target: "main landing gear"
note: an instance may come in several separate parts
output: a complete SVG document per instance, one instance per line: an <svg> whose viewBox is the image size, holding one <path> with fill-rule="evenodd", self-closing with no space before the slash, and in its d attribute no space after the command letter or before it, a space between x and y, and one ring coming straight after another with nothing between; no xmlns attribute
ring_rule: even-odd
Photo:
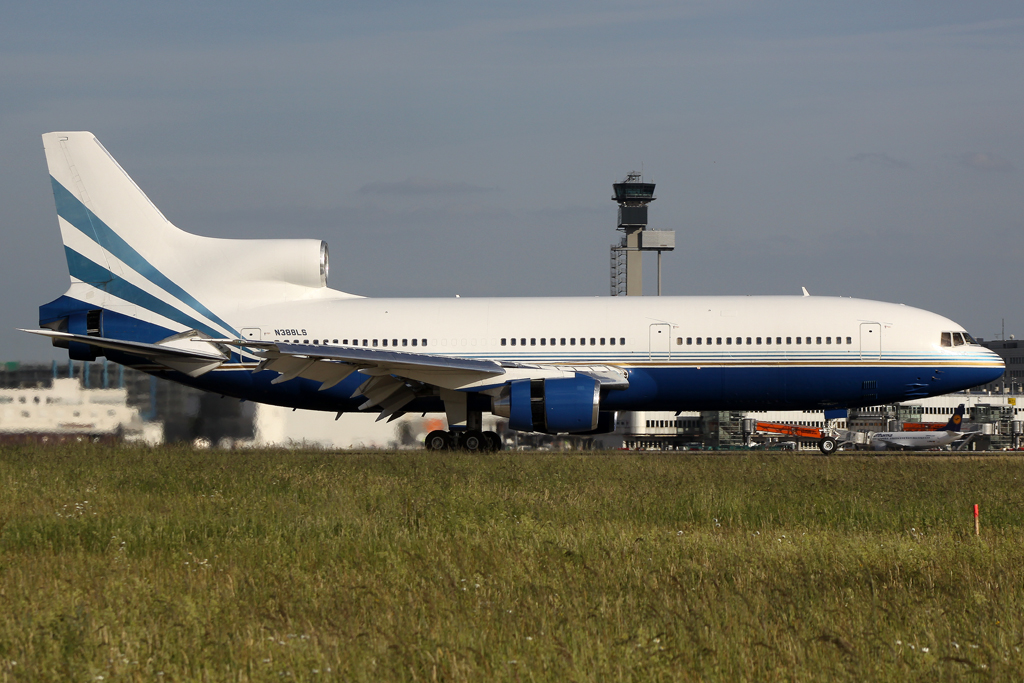
<svg viewBox="0 0 1024 683"><path fill-rule="evenodd" d="M462 450L472 452L493 452L503 450L503 442L496 432L488 431L483 432L478 430L458 431L447 432L440 430L436 430L429 433L425 440L426 450L435 451Z"/></svg>
<svg viewBox="0 0 1024 683"><path fill-rule="evenodd" d="M472 452L491 452L503 450L503 442L495 432L483 431L483 412L479 408L479 403L470 406L468 393L448 390L442 388L440 392L449 426L456 427L450 431L435 430L429 433L425 440L425 449L433 451L461 450Z"/></svg>

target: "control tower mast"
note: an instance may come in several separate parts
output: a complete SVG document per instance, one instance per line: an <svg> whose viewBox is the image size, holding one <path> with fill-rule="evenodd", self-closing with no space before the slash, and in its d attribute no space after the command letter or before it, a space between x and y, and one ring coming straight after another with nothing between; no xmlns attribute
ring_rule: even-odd
<svg viewBox="0 0 1024 683"><path fill-rule="evenodd" d="M646 231L648 220L648 204L656 199L654 195L655 183L643 183L641 174L633 171L621 182L613 184L614 195L612 199L619 204L617 229L625 233L619 244L611 246L611 295L642 296L642 251L658 251L658 294L661 295L661 252L674 250L675 231Z"/></svg>

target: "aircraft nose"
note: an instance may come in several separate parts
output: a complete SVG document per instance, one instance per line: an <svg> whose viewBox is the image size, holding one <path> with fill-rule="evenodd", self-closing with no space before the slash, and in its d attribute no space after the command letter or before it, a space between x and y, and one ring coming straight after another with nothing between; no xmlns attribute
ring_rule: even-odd
<svg viewBox="0 0 1024 683"><path fill-rule="evenodd" d="M979 386L991 383L999 379L1005 371L1005 366L1001 357L990 349L975 347L964 349L964 355L959 356L953 365L947 366L936 373L933 379L935 389L939 389L938 393L947 393L966 390Z"/></svg>
<svg viewBox="0 0 1024 683"><path fill-rule="evenodd" d="M995 381L1001 377L1005 372L1005 363L1000 355L989 349L983 349L984 352L983 356L985 363L982 374L986 377L978 384L983 384Z"/></svg>

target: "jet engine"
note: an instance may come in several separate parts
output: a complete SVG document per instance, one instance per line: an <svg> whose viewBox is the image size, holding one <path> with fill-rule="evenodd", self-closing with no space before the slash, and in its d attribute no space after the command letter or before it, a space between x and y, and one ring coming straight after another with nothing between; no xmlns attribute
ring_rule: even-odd
<svg viewBox="0 0 1024 683"><path fill-rule="evenodd" d="M503 388L499 396L492 400L492 413L509 419L509 427L514 430L550 433L594 433L606 420L601 420L600 403L600 381L582 374L575 377L531 380L527 379L512 381Z"/></svg>

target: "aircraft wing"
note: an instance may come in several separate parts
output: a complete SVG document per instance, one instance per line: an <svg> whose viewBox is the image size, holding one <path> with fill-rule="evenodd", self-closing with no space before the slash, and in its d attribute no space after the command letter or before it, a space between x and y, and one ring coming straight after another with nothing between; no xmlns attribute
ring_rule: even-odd
<svg viewBox="0 0 1024 683"><path fill-rule="evenodd" d="M359 408L363 410L376 406L381 406L381 418L401 415L401 409L418 396L432 394L434 387L450 391L473 391L486 392L497 389L506 382L515 379L537 379L572 376L579 372L592 377L608 388L621 389L629 387L626 372L614 367L534 365L510 361L500 361L388 350L377 348L298 344L244 340L220 339L216 343L248 349L262 359L258 369L273 370L281 374L271 382L277 384L300 377L320 382L320 390L329 389L356 372L368 378L353 392L352 397L363 396L366 400Z"/></svg>

